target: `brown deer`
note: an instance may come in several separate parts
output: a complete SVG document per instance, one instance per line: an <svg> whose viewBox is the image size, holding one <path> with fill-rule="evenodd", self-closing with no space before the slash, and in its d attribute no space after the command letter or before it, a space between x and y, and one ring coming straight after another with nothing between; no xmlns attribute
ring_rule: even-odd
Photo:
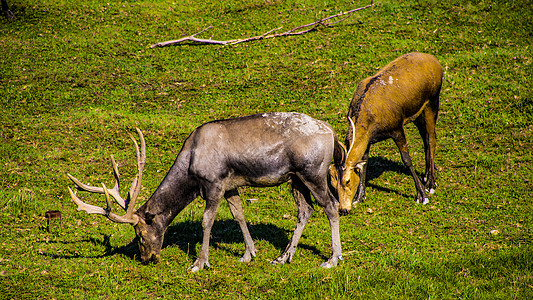
<svg viewBox="0 0 533 300"><path fill-rule="evenodd" d="M272 264L281 264L291 261L305 225L313 211L311 193L319 205L323 208L330 223L333 254L321 267L333 267L342 259L339 229L338 203L328 188L328 168L333 156L334 146L338 141L332 128L326 123L298 113L266 113L231 119L209 122L195 129L185 142L173 165L159 186L146 203L135 211L134 206L140 190L143 170L146 158L145 142L141 131L137 129L141 143L141 150L133 137L137 154L138 171L125 201L119 194L119 174L116 162L112 159L115 181L114 189L87 186L68 174L79 190L105 194L107 208L86 204L69 188L71 196L79 209L91 214L102 214L114 222L133 224L138 239L142 263L159 262L164 232L174 217L199 195L206 201L202 224L203 228L203 242L199 256L191 267L193 272L210 266L208 261L210 233L216 213L223 196L228 201L231 212L243 232L246 251L240 261L249 262L256 251L245 221L240 197L237 188L241 186L275 186L290 180L298 212L296 228L286 249ZM127 213L123 216L111 212L110 195Z"/></svg>
<svg viewBox="0 0 533 300"><path fill-rule="evenodd" d="M353 204L362 201L365 197L365 182L367 163L371 144L390 138L393 139L400 151L402 161L409 170L414 180L417 192L415 202L425 204L429 202L425 190L432 194L436 187L436 181L434 159L436 144L436 135L435 130L439 104L439 97L442 83L443 69L437 59L432 55L420 53L410 53L401 56L381 69L374 75L363 80L358 85L349 107L348 118L350 125L346 140L344 145L338 143L336 147L343 150L344 154L337 161L342 162L330 167L331 185L337 189L340 205L340 214L348 214ZM425 179L424 185L417 175L411 161L403 126L412 120L416 126L424 142L426 166Z"/></svg>

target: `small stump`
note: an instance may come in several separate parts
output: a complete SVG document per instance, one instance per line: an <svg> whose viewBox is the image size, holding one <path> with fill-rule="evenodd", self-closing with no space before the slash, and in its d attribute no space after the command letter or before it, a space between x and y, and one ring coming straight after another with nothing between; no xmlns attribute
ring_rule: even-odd
<svg viewBox="0 0 533 300"><path fill-rule="evenodd" d="M61 228L62 228L62 215L61 211L56 210L52 210L50 211L46 211L44 215L47 221L47 231L50 232L50 223L51 219L59 219Z"/></svg>

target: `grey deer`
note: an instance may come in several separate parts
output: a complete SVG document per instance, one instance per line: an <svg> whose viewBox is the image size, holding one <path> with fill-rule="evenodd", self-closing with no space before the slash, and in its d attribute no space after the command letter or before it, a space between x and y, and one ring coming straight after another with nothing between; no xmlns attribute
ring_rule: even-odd
<svg viewBox="0 0 533 300"><path fill-rule="evenodd" d="M328 124L299 113L265 113L205 123L194 130L185 142L174 163L152 196L138 209L134 211L135 201L139 194L146 157L146 147L142 132L137 128L141 144L141 150L132 135L137 155L137 173L126 199L121 198L119 191L119 174L116 161L111 157L115 180L114 188L87 186L68 173L69 178L76 184L78 190L104 194L107 202L107 209L85 203L69 188L72 199L78 206L78 210L93 214L101 214L115 222L132 224L138 237L141 260L144 264L158 262L165 232L174 217L199 195L206 201L202 222L203 236L201 251L190 269L194 272L209 266L209 246L211 229L222 198L226 198L231 212L241 229L244 237L245 251L240 261L249 262L257 253L247 227L238 190L242 186L253 186L257 187L274 186L290 181L297 208L297 224L289 243L281 255L271 262L276 265L291 261L304 228L314 209L311 194L319 205L323 208L330 223L332 244L332 256L320 266L327 268L335 266L342 260L339 227L338 202L329 190L327 180L328 168L334 154L335 145L338 141L335 133ZM125 215L117 215L111 211L111 196L126 211Z"/></svg>

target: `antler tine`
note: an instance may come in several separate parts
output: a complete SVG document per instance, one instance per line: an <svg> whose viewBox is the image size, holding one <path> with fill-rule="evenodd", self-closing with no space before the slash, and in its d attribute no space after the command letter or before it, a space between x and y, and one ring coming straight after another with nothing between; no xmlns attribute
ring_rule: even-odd
<svg viewBox="0 0 533 300"><path fill-rule="evenodd" d="M118 170L118 166L113 156L111 156L111 160L113 168L115 183L113 189L108 189L103 183L101 187L96 187L84 184L70 174L66 174L75 184L78 190L95 193L104 194L107 202L107 209L85 203L79 199L69 186L69 190L71 197L78 206L78 211L85 211L90 214L99 214L104 215L113 221L120 223L129 223L133 225L137 225L139 218L134 214L135 202L140 192L141 187L142 175L146 160L146 144L141 130L136 128L139 135L141 148L131 134L130 135L134 143L135 149L137 156L137 166L138 172L134 179L126 200L121 197L119 192L120 182L120 174ZM127 212L124 216L117 215L111 212L111 203L110 196Z"/></svg>
<svg viewBox="0 0 533 300"><path fill-rule="evenodd" d="M114 170L115 180L115 185L113 189L108 189L109 193L118 204L124 209L126 208L125 200L120 196L119 189L119 175L114 158L112 156L112 161ZM81 182L76 178L70 174L67 173L67 176L73 181L76 186L78 190L101 194L105 193L103 187L95 187L87 185Z"/></svg>
<svg viewBox="0 0 533 300"><path fill-rule="evenodd" d="M126 203L127 207L126 217L131 217L133 214L136 200L140 192L142 179L142 173L145 165L146 159L146 146L144 137L142 132L138 127L136 129L138 133L141 145L141 149L133 136L130 133L130 137L134 143L135 148L137 156L137 167L138 171L133 182L129 192L129 196Z"/></svg>
<svg viewBox="0 0 533 300"><path fill-rule="evenodd" d="M112 163L115 180L115 184L113 188L114 189L109 190L110 194L121 207L125 210L126 210L126 202L120 195L119 189L120 187L120 175L117 162L115 160L113 155L111 155L111 161Z"/></svg>
<svg viewBox="0 0 533 300"><path fill-rule="evenodd" d="M138 217L135 215L130 218L125 217L117 215L111 212L109 208L107 209L100 207L88 204L80 200L72 190L69 186L68 188L72 199L78 206L77 211L85 211L89 214L98 214L103 215L115 222L120 223L128 223L134 225L138 224ZM104 185L103 191L106 195L106 199L109 205L110 204L109 193L104 192L107 190Z"/></svg>
<svg viewBox="0 0 533 300"><path fill-rule="evenodd" d="M113 189L119 190L120 184L120 174L118 169L118 165L112 154L110 157L112 164L115 181L115 184Z"/></svg>
<svg viewBox="0 0 533 300"><path fill-rule="evenodd" d="M353 147L355 140L355 126L353 121L350 116L349 118L348 116L348 120L349 120L352 132L352 140L349 148L347 152L347 154L349 154Z"/></svg>
<svg viewBox="0 0 533 300"><path fill-rule="evenodd" d="M109 196L109 191L106 187L104 183L102 183L102 185L104 193L106 200L107 206L106 211L111 212L112 205Z"/></svg>

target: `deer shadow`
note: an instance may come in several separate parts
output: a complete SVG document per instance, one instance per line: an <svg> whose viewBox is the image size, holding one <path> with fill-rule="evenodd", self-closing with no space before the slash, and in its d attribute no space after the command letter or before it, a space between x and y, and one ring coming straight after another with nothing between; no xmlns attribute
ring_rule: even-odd
<svg viewBox="0 0 533 300"><path fill-rule="evenodd" d="M138 247L138 239L136 236L129 244L115 247L110 242L111 235L103 234L101 239L92 237L85 239L74 241L46 240L36 242L46 243L73 244L81 242L88 242L105 248L104 253L96 255L69 254L53 254L44 252L39 255L47 256L53 259L100 258L117 255L121 255L140 262L140 253ZM193 260L197 257L197 245L202 243L203 232L201 221L191 221L187 220L169 226L165 234L162 250L168 247L177 246ZM244 252L244 245L241 251L231 250L224 246L226 244L239 243L244 243L242 232L236 221L232 219L225 220L216 220L212 228L210 242L210 249L220 249L228 252L235 256L237 260L241 257ZM289 242L289 237L292 233L292 230L284 229L272 224L261 223L252 225L248 224L248 228L254 242L261 240L267 241L282 252ZM325 259L327 258L314 246L299 243L298 247L309 251Z"/></svg>
<svg viewBox="0 0 533 300"><path fill-rule="evenodd" d="M202 244L203 232L201 221L184 221L179 223L171 225L167 230L162 248L173 246L177 246L192 259L198 256L196 249L198 244ZM232 250L224 246L225 244L244 243L244 240L242 232L236 221L232 219L216 220L212 228L210 242L210 248L223 250L229 252L238 259L244 254L244 244L241 250ZM251 236L255 243L260 240L268 242L281 252L285 249L294 230L290 229L281 228L270 223L260 223L258 224L248 224L248 228ZM305 249L326 259L323 255L320 250L313 246L299 243L298 248Z"/></svg>
<svg viewBox="0 0 533 300"><path fill-rule="evenodd" d="M61 244L66 245L82 243L90 243L94 245L103 246L105 249L103 254L95 255L85 255L77 253L75 254L59 254L43 252L38 254L54 259L65 259L88 258L99 258L111 256L118 254L123 255L129 257L133 259L139 255L136 238L126 245L117 247L113 247L110 241L112 236L108 234L102 234L102 238L90 237L78 240L72 241L52 240L48 239L35 241L36 243L55 244Z"/></svg>
<svg viewBox="0 0 533 300"><path fill-rule="evenodd" d="M394 161L379 156L375 157L369 157L368 162L366 178L366 186L372 187L373 189L389 193L393 193L411 199L412 195L401 192L397 189L393 189L372 183L373 180L382 176L385 172L390 171L407 176L407 177L412 178L411 174L409 170L402 162ZM417 171L416 172L420 179L423 174Z"/></svg>

